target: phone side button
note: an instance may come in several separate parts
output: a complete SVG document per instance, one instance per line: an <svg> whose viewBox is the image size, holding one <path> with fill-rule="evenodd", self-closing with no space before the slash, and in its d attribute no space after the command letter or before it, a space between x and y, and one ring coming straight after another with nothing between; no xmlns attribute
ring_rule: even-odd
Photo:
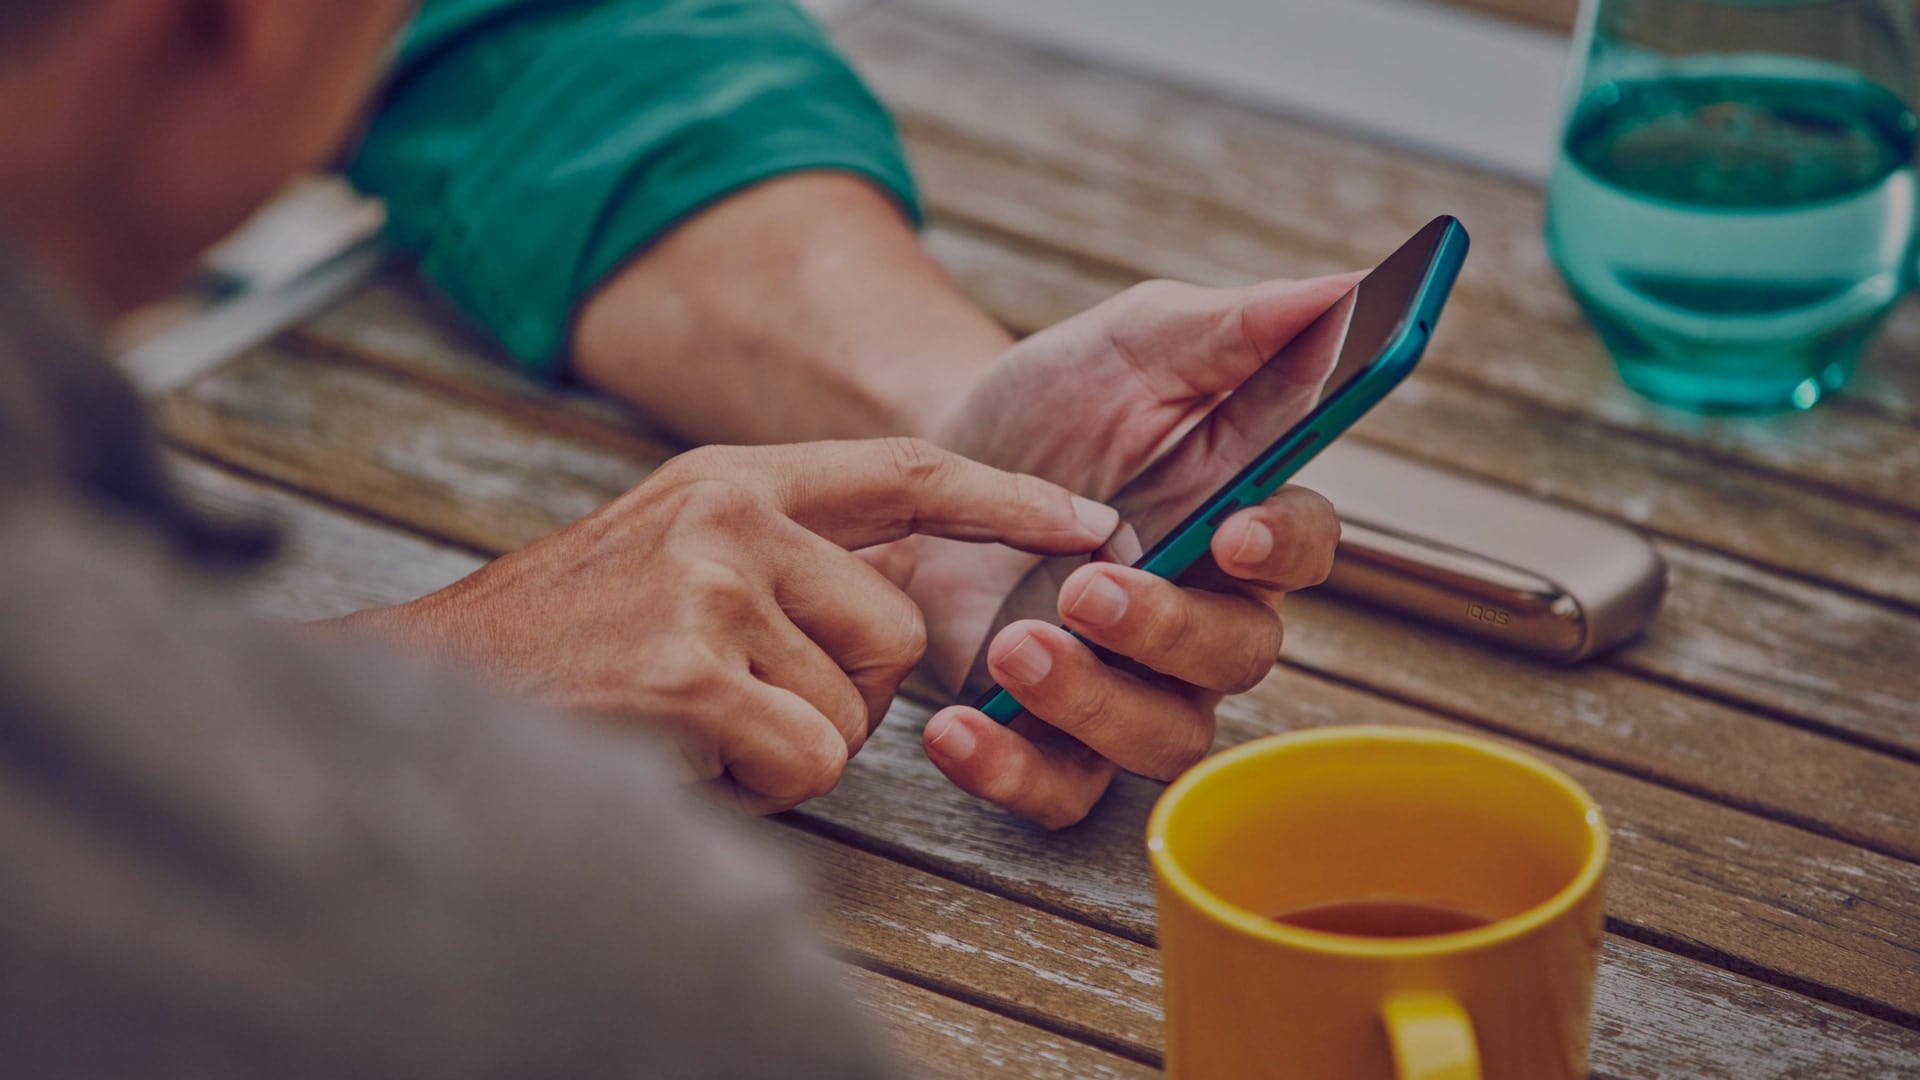
<svg viewBox="0 0 1920 1080"><path fill-rule="evenodd" d="M1319 439L1318 429L1308 431L1300 442L1258 475L1253 482L1253 487L1262 488L1282 469L1297 458Z"/></svg>

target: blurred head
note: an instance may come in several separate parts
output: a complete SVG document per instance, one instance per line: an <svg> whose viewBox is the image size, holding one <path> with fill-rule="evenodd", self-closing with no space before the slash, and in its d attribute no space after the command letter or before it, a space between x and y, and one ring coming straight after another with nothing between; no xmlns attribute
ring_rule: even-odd
<svg viewBox="0 0 1920 1080"><path fill-rule="evenodd" d="M414 0L0 0L0 220L52 269L105 311L119 310L162 293L190 269L198 254L241 220L298 171L324 161L345 139Z"/></svg>

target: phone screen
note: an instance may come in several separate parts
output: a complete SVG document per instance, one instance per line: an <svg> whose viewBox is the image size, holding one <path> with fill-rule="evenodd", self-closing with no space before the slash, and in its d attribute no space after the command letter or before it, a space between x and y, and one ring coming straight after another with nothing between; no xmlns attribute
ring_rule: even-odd
<svg viewBox="0 0 1920 1080"><path fill-rule="evenodd" d="M1206 506L1219 491L1260 456L1337 399L1378 364L1405 333L1408 321L1419 317L1419 299L1453 219L1440 218L1426 226L1190 427L1172 446L1110 500L1124 521L1112 540L1092 556L1055 557L1041 561L1024 577L1002 606L962 688L960 701L975 701L994 687L986 666L986 646L1003 627L1024 617L1056 622L1058 590L1072 572L1091 558L1135 564ZM1210 558L1205 558L1186 575L1214 569ZM1297 466L1321 446L1308 446Z"/></svg>

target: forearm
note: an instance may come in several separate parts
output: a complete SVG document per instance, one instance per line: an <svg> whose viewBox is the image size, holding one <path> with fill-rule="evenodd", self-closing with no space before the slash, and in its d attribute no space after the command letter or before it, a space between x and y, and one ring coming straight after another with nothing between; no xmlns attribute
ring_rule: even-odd
<svg viewBox="0 0 1920 1080"><path fill-rule="evenodd" d="M964 296L922 246L893 201L865 181L846 174L811 172L784 176L747 189L689 220L602 284L583 307L573 330L573 365L582 379L644 408L694 440L739 443L784 442L906 433L928 437L1012 341L1007 332Z"/></svg>

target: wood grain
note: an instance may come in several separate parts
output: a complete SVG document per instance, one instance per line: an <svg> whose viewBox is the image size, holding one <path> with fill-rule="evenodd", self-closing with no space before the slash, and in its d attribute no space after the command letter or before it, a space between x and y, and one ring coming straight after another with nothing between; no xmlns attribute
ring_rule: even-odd
<svg viewBox="0 0 1920 1080"><path fill-rule="evenodd" d="M1755 573L1750 567L1710 551L1676 543L1658 543L1672 581L1664 611L1641 641L1607 659L1608 665L1690 688L1705 688L1739 703L1759 707L1909 758L1920 758L1920 666L1911 662L1917 647L1915 618L1800 582Z"/></svg>
<svg viewBox="0 0 1920 1080"><path fill-rule="evenodd" d="M1590 421L1550 413L1443 378L1412 378L1353 429L1357 437L1540 497L1586 509L1699 546L1721 550L1766 567L1920 609L1920 542L1915 539L1920 523L1845 499L1795 490L1767 477L1655 443L1623 438Z"/></svg>
<svg viewBox="0 0 1920 1080"><path fill-rule="evenodd" d="M222 512L278 521L288 541L275 564L239 583L246 605L263 617L291 622L328 618L366 607L406 601L458 578L479 565L478 556L363 518L358 518L295 493L202 462L175 456L170 465L191 500ZM866 1008L889 1030L896 1052L921 1075L955 1077L1139 1077L1151 1072L1137 1063L916 986L852 968L847 975ZM1087 936L1098 933L1059 920L1052 921ZM870 967L880 966L872 956L859 957Z"/></svg>
<svg viewBox="0 0 1920 1080"><path fill-rule="evenodd" d="M1616 432L1595 421L1546 410L1435 375L1424 367L1362 422L1355 436L1458 471L1729 553L1764 566L1912 608L1920 608L1920 526L1906 514L1865 505L1855 499L1810 490L1686 450ZM1018 332L1031 333L1106 299L1138 279L1133 275L1004 236L961 226L945 226L930 233L930 248L972 296ZM1441 335L1451 334L1452 323L1443 321Z"/></svg>
<svg viewBox="0 0 1920 1080"><path fill-rule="evenodd" d="M1009 1080L1127 1080L1158 1075L1149 1067L1055 1035L946 996L860 968L848 968L846 974L855 994L891 1035L900 1057L912 1067L912 1075L957 1080L1000 1077Z"/></svg>
<svg viewBox="0 0 1920 1080"><path fill-rule="evenodd" d="M815 835L780 829L775 834L810 865L823 894L826 931L856 963L1140 1060L1156 1061L1160 1046L1157 959L1147 946ZM1920 1058L1920 1035L1827 1006L1627 940L1612 938L1607 944L1595 1003L1595 1069L1602 1077L1699 1077L1896 1076ZM273 516L289 529L290 554L255 581L252 604L274 618L314 618L335 615L362 602L395 603L467 570L475 557L201 463L181 462L179 474L196 497L225 509ZM935 1003L891 982L868 982L895 1004L886 1014L907 1025ZM965 1044L903 1030L903 1045L913 1056L943 1059Z"/></svg>
<svg viewBox="0 0 1920 1080"><path fill-rule="evenodd" d="M1861 396L1884 404L1897 413L1904 413L1914 424L1920 424L1920 379L1907 378L1907 374L1920 367L1920 300L1909 298L1891 314L1880 336L1869 350L1856 377L1854 388Z"/></svg>
<svg viewBox="0 0 1920 1080"><path fill-rule="evenodd" d="M1663 681L1681 684L1906 756L1920 758L1920 728L1908 719L1920 694L1920 667L1899 662L1920 629L1920 619L1769 574L1698 548L1669 544L1662 549L1676 569L1668 612L1650 637L1615 660L1617 666ZM1775 485L1746 486L1746 479L1679 452L1635 440L1595 445L1578 423L1554 423L1510 402L1492 411L1454 385L1415 381L1381 407L1387 418L1361 430L1359 437L1415 455L1458 430L1474 430L1523 452L1486 454L1493 481L1644 523L1663 514L1690 514L1700 534L1728 540L1725 546L1776 551L1797 536L1815 535L1821 563L1892 588L1920 588L1920 564L1890 536L1907 537L1907 524L1845 502L1790 497ZM297 332L297 337L335 356L402 374L464 399L485 403L539 427L584 434L601 425L642 436L647 456L664 455L669 445L637 417L577 391L535 385L491 361L492 353L411 278L395 277ZM1093 304L1118 288L1112 281L972 232L936 228L930 246L964 282L989 292L981 299L1019 327ZM1790 671L1778 662L1783 654L1798 658ZM1637 450L1653 460L1633 462Z"/></svg>
<svg viewBox="0 0 1920 1080"><path fill-rule="evenodd" d="M1570 31L1574 25L1579 6L1578 0L1436 0L1448 5L1485 13L1560 31Z"/></svg>
<svg viewBox="0 0 1920 1080"><path fill-rule="evenodd" d="M1653 636L1615 661L1624 668L1706 689L1714 694L1909 756L1920 754L1920 729L1910 721L1920 693L1920 669L1902 662L1920 636L1920 620L1887 604L1803 585L1786 575L1829 581L1908 604L1920 603L1920 528L1904 516L1805 491L1649 441L1619 438L1589 421L1541 412L1516 401L1479 394L1445 380L1417 374L1356 427L1354 437L1533 495L1693 542L1662 545L1677 567L1668 611ZM1109 295L1124 283L1066 259L1031 252L978 232L951 228L935 230L931 247L966 288L1018 329L1038 328ZM1713 553L1722 550L1779 570L1775 574ZM1782 670L1780 656L1795 656L1794 670Z"/></svg>
<svg viewBox="0 0 1920 1080"><path fill-rule="evenodd" d="M620 432L647 444L648 452L663 457L679 447L672 436L640 413L611 398L570 382L534 382L488 337L438 296L412 266L401 260L346 300L287 332L282 344L307 343L325 350L317 354L335 362L357 360L406 375L447 397L482 402L539 424L590 436L608 431Z"/></svg>
<svg viewBox="0 0 1920 1080"><path fill-rule="evenodd" d="M209 456L485 554L514 550L626 490L659 458L657 445L615 433L590 441L470 403L446 399L398 377L355 364L340 364L281 345L259 351L166 401L161 412L171 436ZM1920 766L1777 723L1612 670L1585 668L1564 674L1392 621L1312 607L1306 626L1325 625L1318 648L1292 650L1301 662L1473 720L1719 798L1911 857L1920 855ZM1818 640L1852 641L1845 627L1799 625L1816 657ZM1730 664L1744 654L1707 642L1699 652ZM1374 659L1405 647L1418 650L1393 665ZM1745 624L1736 610L1725 637ZM1761 673L1777 670L1761 656Z"/></svg>
<svg viewBox="0 0 1920 1080"><path fill-rule="evenodd" d="M1619 431L1751 469L1796 487L1822 489L1909 514L1920 511L1920 432L1907 420L1831 405L1809 412L1755 419L1698 417L1670 412L1632 395L1616 378L1600 344L1582 324L1556 325L1538 314L1513 311L1464 285L1445 317L1424 366L1428 377L1450 378L1560 414L1594 420ZM1396 240L1364 251L1316 252L1296 234L1221 217L1183 193L1131 191L1116 183L1048 173L1031 162L997 159L968 144L934 144L909 130L909 141L935 216L1066 249L1141 277L1168 277L1215 285L1238 285L1269 277L1311 276L1369 266L1395 247Z"/></svg>
<svg viewBox="0 0 1920 1080"><path fill-rule="evenodd" d="M157 405L160 421L169 438L208 457L452 543L492 555L516 549L591 511L638 482L663 455L652 443L606 431L595 439L553 432L501 412L442 398L403 378L351 364L287 343L257 350Z"/></svg>
<svg viewBox="0 0 1920 1080"><path fill-rule="evenodd" d="M1289 666L1222 709L1221 742L1329 723L1390 722L1489 732L1542 752L1596 793L1615 831L1606 952L1596 1008L1596 1072L1603 1076L1910 1076L1920 1071L1920 773L1919 670L1910 660L1919 622L1920 318L1903 309L1852 398L1809 415L1759 424L1689 421L1652 410L1620 388L1545 265L1534 231L1538 193L950 28L882 9L849 32L889 95L899 95L939 220L932 246L984 303L1015 327L1041 327L1148 273L1220 282L1357 265L1439 204L1468 207L1480 248L1429 371L1359 433L1372 442L1654 530L1675 573L1671 603L1647 639L1603 666L1562 673L1311 595L1291 605ZM389 279L346 307L163 402L169 436L205 460L177 464L188 488L214 504L273 509L295 534L287 562L246 586L257 610L288 619L410 598L557 527L628 487L673 448L642 419L576 392L537 388L479 359L489 350L404 279ZM1085 825L1043 834L962 796L927 764L916 743L925 708L901 703L833 796L800 809L788 839L821 871L830 934L861 969L848 975L915 1065L946 1076L1145 1076L1159 1051L1150 879L1138 838L1157 785L1126 777Z"/></svg>
<svg viewBox="0 0 1920 1080"><path fill-rule="evenodd" d="M646 464L605 447L515 425L476 405L440 399L390 375L352 365L332 366L264 349L167 402L168 423L208 452L355 506L379 520L417 523L437 537L479 551L507 551L618 490ZM1599 668L1559 673L1305 596L1295 604L1289 655L1301 663L1362 671L1400 696L1474 718L1477 723L1713 793L1724 800L1901 852L1914 849L1915 766ZM1650 898L1704 891L1700 901L1677 910L1656 901L1616 909L1651 938L1788 978L1806 978L1838 999L1880 1002L1897 1015L1920 1015L1920 982L1894 974L1920 939L1920 926L1872 924L1872 918L1910 919L1920 891L1908 878L1920 869L1606 772L1590 770L1595 788L1624 784L1608 808L1636 831L1622 842L1623 864L1640 837L1655 837L1642 869ZM950 791L943 781L917 793L892 783L881 790L904 801L873 812L868 831L894 836L904 820L937 835L948 823L920 817ZM1297 719L1303 700L1334 693L1324 683L1297 684L1287 674L1228 712L1245 719L1249 708ZM1003 866L1051 854L1050 839L1021 831L1017 840L970 850ZM1428 715L1343 690L1321 707L1414 722ZM1847 907L1831 889L1795 898L1795 891L1862 867L1870 903ZM1102 872L1075 882L1036 897L1042 902L1100 907ZM1136 880L1114 925L1140 920L1144 883Z"/></svg>
<svg viewBox="0 0 1920 1080"><path fill-rule="evenodd" d="M1752 715L1599 665L1555 669L1466 640L1309 593L1292 600L1286 658L1313 670L1442 713L1686 790L1908 859L1920 859L1920 764L1783 725L1758 722ZM1655 627L1651 648L1675 616ZM1780 677L1794 677L1797 662Z"/></svg>
<svg viewBox="0 0 1920 1080"><path fill-rule="evenodd" d="M1436 212L1458 212L1480 239L1449 317L1455 340L1429 363L1465 380L1636 433L1912 511L1920 508L1920 437L1894 404L1856 397L1863 409L1831 408L1763 421L1678 418L1643 401L1621 386L1548 265L1538 237L1540 193L1527 185L1417 158L1131 76L1113 73L1000 37L955 28L930 17L882 9L851 25L841 39L900 117L933 210L1144 274L1219 283L1369 265ZM1920 376L1920 363L1887 374L1904 387Z"/></svg>
<svg viewBox="0 0 1920 1080"><path fill-rule="evenodd" d="M886 972L1137 1059L1157 1064L1162 1047L1159 961L1153 948L795 828L775 831L811 871L821 898L820 915L828 936L858 964Z"/></svg>
<svg viewBox="0 0 1920 1080"><path fill-rule="evenodd" d="M798 832L789 838L822 889L825 931L854 962L1155 1064L1162 1053L1159 961L1150 948L836 842ZM1592 1063L1596 1077L1822 1077L1834 1075L1896 1077L1920 1060L1920 1033L1849 1013L1628 940L1611 936L1604 947L1595 995Z"/></svg>
<svg viewBox="0 0 1920 1080"><path fill-rule="evenodd" d="M274 521L283 529L283 546L271 569L241 578L236 584L251 610L264 617L284 621L307 621L338 617L361 609L402 603L451 584L484 563L478 555L350 515L297 494L176 453L171 460L172 471L191 501L223 513Z"/></svg>
<svg viewBox="0 0 1920 1080"><path fill-rule="evenodd" d="M1607 812L1616 843L1608 893L1611 930L1908 1025L1920 1024L1920 986L1911 974L1920 968L1920 867L1672 791L1662 786L1530 747L1569 772L1595 795ZM836 793L799 811L829 836L1142 942L1152 941L1151 883L1139 838L1158 784L1124 777L1086 822L1064 833L1046 833L983 806L953 789L925 760L916 735L926 710L903 704L863 750ZM1228 744L1276 731L1338 723L1392 723L1459 728L1432 715L1293 671L1281 671L1264 684L1265 697L1284 698L1284 709L1256 698L1233 699L1222 711L1221 743Z"/></svg>

